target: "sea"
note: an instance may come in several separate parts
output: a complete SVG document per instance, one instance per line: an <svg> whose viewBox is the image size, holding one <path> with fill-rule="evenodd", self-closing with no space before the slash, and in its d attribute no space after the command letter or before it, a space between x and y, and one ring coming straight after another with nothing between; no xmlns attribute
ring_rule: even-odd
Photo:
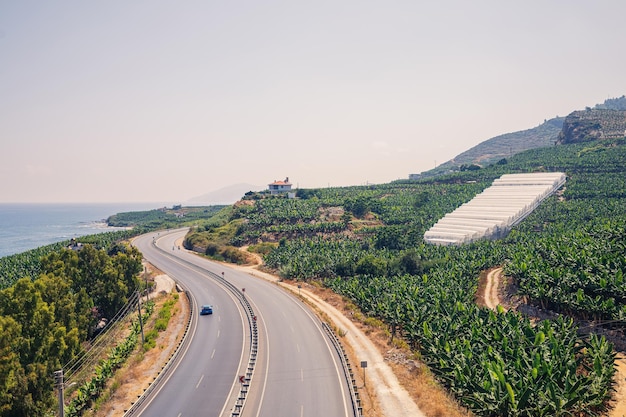
<svg viewBox="0 0 626 417"><path fill-rule="evenodd" d="M123 212L151 210L169 205L162 203L141 203L53 204L0 203L0 257L19 253L42 246L88 235L118 230L122 229L106 226L106 219L111 215Z"/></svg>

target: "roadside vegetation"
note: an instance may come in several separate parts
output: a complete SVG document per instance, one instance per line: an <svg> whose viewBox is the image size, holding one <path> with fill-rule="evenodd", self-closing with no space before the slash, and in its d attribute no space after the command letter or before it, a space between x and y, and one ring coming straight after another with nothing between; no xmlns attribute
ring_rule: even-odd
<svg viewBox="0 0 626 417"><path fill-rule="evenodd" d="M66 384L73 387L67 393L68 400L67 415L78 416L97 402L109 379L135 349L138 338L137 305L139 292L145 290L141 252L124 242L136 235L152 230L210 223L210 216L222 210L222 206L211 207L175 208L165 210L119 214L110 224L122 225L133 229L85 236L72 241L64 241L0 259L0 416L17 416L50 415L57 406L53 373L63 368L66 372ZM146 333L146 343L141 347L144 351L153 348L158 335L167 327L175 299L167 302L158 310L156 320ZM149 303L143 314L151 315L152 307Z"/></svg>
<svg viewBox="0 0 626 417"><path fill-rule="evenodd" d="M117 243L150 231L172 228L193 226L198 227L213 224L225 215L219 212L229 213L229 207L221 206L209 206L187 207L173 206L175 207L143 211L118 213L109 217L107 221L108 226L125 227L130 229L83 236L73 242L68 240L44 246L20 253L0 258L0 289L9 287L21 278L28 277L34 279L42 273L41 261L43 257L69 247L73 244L82 245L90 245L96 248L106 250Z"/></svg>
<svg viewBox="0 0 626 417"><path fill-rule="evenodd" d="M142 270L141 255L136 249L120 244L113 247L109 252L86 244L80 252L64 249L49 254L41 260L41 274L34 280L27 277L20 279L12 286L0 291L0 376L0 416L22 416L45 415L55 404L53 373L83 354L92 344L98 322L103 319L111 319L129 303L140 284L138 274Z"/></svg>
<svg viewBox="0 0 626 417"><path fill-rule="evenodd" d="M0 289L6 288L11 286L18 280L25 277L36 278L42 273L41 259L46 256L52 253L58 252L70 246L71 242L68 240L33 249L20 253L3 257L0 258ZM82 244L89 244L94 247L100 249L106 249L118 242L133 236L136 232L129 230L124 230L80 237L79 242Z"/></svg>
<svg viewBox="0 0 626 417"><path fill-rule="evenodd" d="M78 417L83 415L87 410L91 409L105 391L111 378L115 375L115 372L125 364L127 360L135 350L138 344L141 332L140 321L135 319L130 322L130 332L123 340L113 346L106 357L98 361L98 365L90 378L88 378L76 389L69 404L65 409L65 414L69 417ZM154 303L148 303L145 307L145 313L142 313L142 320L145 322L152 315L154 308ZM143 346L143 349L148 349L154 347L154 341L156 337L152 335L152 332L157 333L157 329L151 329L149 338Z"/></svg>
<svg viewBox="0 0 626 417"><path fill-rule="evenodd" d="M210 245L263 247L265 265L287 280L318 281L351 300L364 315L385 322L391 338L403 340L460 403L479 416L516 416L603 415L612 396L615 349L603 335L610 335L612 341L623 340L625 326L624 257L626 206L626 141L619 139L530 150L481 169L468 170L422 181L404 181L372 186L298 190L296 200L282 197L255 198L251 196L233 207L229 221L205 230L194 228L185 243L204 253ZM563 191L547 200L503 240L478 242L460 247L431 246L423 243L423 234L441 217L472 198L503 173L562 171L569 176ZM529 305L562 313L557 319L537 321L513 311L490 311L474 304L480 273L495 266L503 266Z"/></svg>

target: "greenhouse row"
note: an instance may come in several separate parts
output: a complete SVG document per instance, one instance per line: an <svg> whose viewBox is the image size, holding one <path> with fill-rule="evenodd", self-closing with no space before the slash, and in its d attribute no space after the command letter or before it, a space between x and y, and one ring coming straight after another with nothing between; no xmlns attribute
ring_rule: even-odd
<svg viewBox="0 0 626 417"><path fill-rule="evenodd" d="M480 239L497 239L505 236L510 230L527 216L546 198L554 193L565 183L566 177L563 172L545 173L506 174L495 180L492 185L476 196L470 201L462 205L454 211L447 214L425 233L424 238L426 242L439 245L457 245L474 241Z"/></svg>

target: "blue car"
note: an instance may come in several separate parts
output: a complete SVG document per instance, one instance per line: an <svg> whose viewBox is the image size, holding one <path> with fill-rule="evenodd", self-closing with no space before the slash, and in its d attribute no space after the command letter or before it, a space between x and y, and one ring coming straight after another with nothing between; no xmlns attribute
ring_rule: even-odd
<svg viewBox="0 0 626 417"><path fill-rule="evenodd" d="M202 305L201 307L200 314L203 315L209 315L213 313L213 309L212 305L208 305Z"/></svg>

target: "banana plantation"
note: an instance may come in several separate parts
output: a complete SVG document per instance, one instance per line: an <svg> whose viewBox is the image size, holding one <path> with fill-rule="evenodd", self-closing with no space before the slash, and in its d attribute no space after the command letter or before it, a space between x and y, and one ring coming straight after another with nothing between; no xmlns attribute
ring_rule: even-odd
<svg viewBox="0 0 626 417"><path fill-rule="evenodd" d="M266 264L287 279L306 280L317 279L358 306L364 314L383 320L393 337L403 338L459 403L480 416L593 416L605 414L612 394L615 351L612 343L599 334L579 331L582 326L605 330L623 339L625 326L626 212L626 141L620 139L531 150L481 170L466 171L423 181L399 181L385 185L307 190L298 190L298 199L270 198L234 208L232 218L240 221L233 245L274 242L274 249L264 257ZM456 247L428 245L423 240L424 232L444 216L478 194L504 173L562 172L567 175L566 187L547 199L530 215L501 240L483 240ZM491 311L476 305L475 297L481 272L500 265L528 305L558 313L553 320L533 320L514 311ZM329 211L338 215L328 218Z"/></svg>
<svg viewBox="0 0 626 417"><path fill-rule="evenodd" d="M316 280L352 301L365 315L381 320L388 327L391 338L403 339L462 406L481 416L602 416L607 412L614 387L616 344L625 344L626 292L624 284L626 243L626 140L616 139L530 150L488 167L417 181L398 181L383 185L297 190L295 199L274 196L246 195L245 201L219 211L207 208L191 216L195 226L184 244L196 248L221 239L219 246L262 246L265 263L285 279ZM10 351L28 346L36 345L22 329L33 327L56 331L65 341L64 360L76 354L92 323L82 323L94 306L111 314L128 299L140 268L138 255L114 244L108 253L91 248L78 254L51 246L0 259L0 326L4 336L0 348L10 363L0 377L0 415L39 415L53 403L48 375L63 363L39 357L22 363ZM424 242L424 233L440 219L472 199L505 173L564 172L568 182L500 240L481 240L458 246L436 246ZM495 312L475 304L480 274L494 267L502 267L510 285L527 306L549 312L554 319L542 320L499 307ZM157 228L155 213L121 215L117 220ZM99 383L100 373L82 389L75 410L82 409ZM24 323L10 317L41 319L34 311L43 311L55 326ZM59 279L78 288L103 288L99 293L51 291L63 287ZM72 313L45 307L70 294L74 298L63 302L76 308ZM17 314L29 303L16 304L17 294L39 307L26 316ZM103 273L89 277L74 267L78 256L87 257L80 266ZM140 232L136 230L106 237L113 242ZM21 401L30 391L40 395L32 401ZM6 377L12 372L20 376L20 384ZM116 267L101 271L96 266L112 264ZM116 280L106 274L117 269ZM111 301L104 290L117 294ZM39 362L37 372L26 371ZM95 247L110 246L94 240ZM103 281L99 286L92 285L94 279Z"/></svg>

